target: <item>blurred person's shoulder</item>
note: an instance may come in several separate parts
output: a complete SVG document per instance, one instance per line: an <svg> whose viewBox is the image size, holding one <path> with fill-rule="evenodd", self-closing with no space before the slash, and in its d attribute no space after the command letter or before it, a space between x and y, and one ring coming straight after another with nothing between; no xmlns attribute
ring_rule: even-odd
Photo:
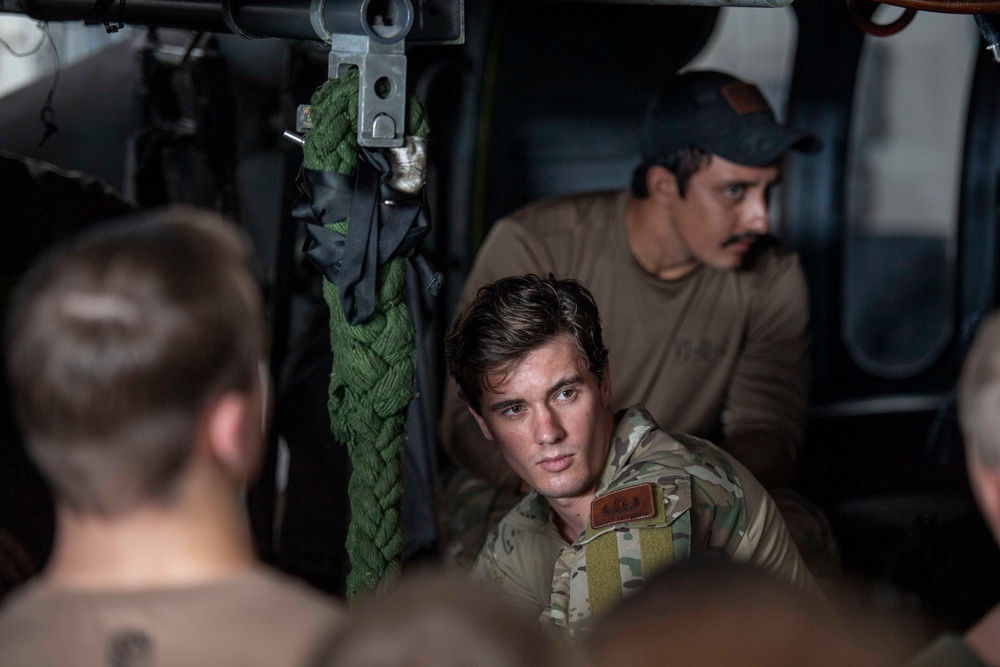
<svg viewBox="0 0 1000 667"><path fill-rule="evenodd" d="M340 603L291 577L266 568L258 568L219 580L188 586L118 590L72 590L55 587L38 578L12 593L0 609L0 665L43 665L146 664L137 659L155 655L157 666L195 664L296 665L345 620L347 614Z"/></svg>

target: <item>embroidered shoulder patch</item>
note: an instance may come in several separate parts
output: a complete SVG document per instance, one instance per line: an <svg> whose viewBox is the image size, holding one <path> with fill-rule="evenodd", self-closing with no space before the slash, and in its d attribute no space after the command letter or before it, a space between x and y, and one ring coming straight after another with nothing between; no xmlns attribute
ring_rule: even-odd
<svg viewBox="0 0 1000 667"><path fill-rule="evenodd" d="M654 487L651 482L624 488L596 499L592 501L591 518L591 526L596 529L617 523L650 518L656 514Z"/></svg>
<svg viewBox="0 0 1000 667"><path fill-rule="evenodd" d="M740 81L734 81L721 86L721 92L730 105L737 114L742 115L767 109L767 102L757 87Z"/></svg>

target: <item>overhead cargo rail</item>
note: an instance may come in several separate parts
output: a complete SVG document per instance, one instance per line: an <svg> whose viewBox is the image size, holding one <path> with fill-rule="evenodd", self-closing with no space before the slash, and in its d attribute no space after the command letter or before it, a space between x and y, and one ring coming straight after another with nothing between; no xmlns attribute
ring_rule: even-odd
<svg viewBox="0 0 1000 667"><path fill-rule="evenodd" d="M363 34L368 31L376 42L380 37L370 29L380 12L393 2L321 0L131 0L124 2L108 0L0 0L0 12L24 14L38 20L53 21L83 21L89 23L106 22L210 32L231 33L250 38L284 38L329 42L331 34ZM406 37L407 43L460 43L463 39L464 16L462 0L424 0L419 3ZM364 6L360 14L357 9L359 4Z"/></svg>

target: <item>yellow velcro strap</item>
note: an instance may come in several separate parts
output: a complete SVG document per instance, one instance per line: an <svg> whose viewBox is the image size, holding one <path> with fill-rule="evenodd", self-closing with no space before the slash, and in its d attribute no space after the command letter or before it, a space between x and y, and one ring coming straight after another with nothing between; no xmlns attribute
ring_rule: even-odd
<svg viewBox="0 0 1000 667"><path fill-rule="evenodd" d="M621 598L621 589L622 585L617 542L617 532L609 531L596 538L587 546L586 555L587 582L591 612L595 613L604 610Z"/></svg>
<svg viewBox="0 0 1000 667"><path fill-rule="evenodd" d="M638 530L642 560L643 578L647 579L655 573L671 565L674 561L674 546L671 526L660 528L648 528Z"/></svg>
<svg viewBox="0 0 1000 667"><path fill-rule="evenodd" d="M622 598L622 570L618 545L619 532L611 531L598 536L587 546L586 561L587 583L591 612L598 613L608 608ZM656 528L645 528L634 530L638 535L642 578L647 579L655 573L673 564L674 560L674 546L671 526Z"/></svg>

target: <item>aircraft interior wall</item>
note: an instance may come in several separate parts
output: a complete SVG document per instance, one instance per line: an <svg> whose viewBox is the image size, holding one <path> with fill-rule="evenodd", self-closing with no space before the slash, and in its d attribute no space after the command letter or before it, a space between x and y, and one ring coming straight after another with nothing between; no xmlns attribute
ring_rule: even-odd
<svg viewBox="0 0 1000 667"><path fill-rule="evenodd" d="M433 128L428 194L435 224L427 248L447 280L441 294L429 304L425 344L431 349L442 335L475 252L494 219L540 196L627 185L637 160L636 132L644 104L663 78L686 66L720 67L759 82L787 121L814 132L824 144L819 155L789 157L774 209L779 235L800 255L810 286L814 364L807 444L795 484L830 516L846 570L904 606L954 628L967 624L1000 596L1000 552L989 539L969 493L954 409L954 383L976 323L998 304L997 203L1000 199L1000 65L985 52L971 17L922 14L898 36L864 37L840 2L798 2L782 10L496 1L466 3L466 44L409 47L408 84L424 101ZM56 134L40 147L39 109L51 82L46 77L1 98L0 149L100 177L138 206L185 200L231 214L255 237L272 314L279 409L266 482L251 494L251 509L261 549L271 560L341 593L348 461L325 427L327 349L317 274L300 257L302 234L290 216L301 150L280 140L281 130L294 128L294 110L325 77L325 52L315 44L261 43L160 30L158 37L169 57L156 58L143 31L61 71L55 99ZM4 244L22 243L27 208L8 192L1 220ZM429 396L439 392L444 373L433 349L421 366ZM45 536L12 514L8 525L27 532L34 557L45 559ZM19 460L0 485L10 491L28 477ZM422 479L435 479L438 458L420 462ZM415 549L416 558L432 557L434 545L428 540Z"/></svg>

